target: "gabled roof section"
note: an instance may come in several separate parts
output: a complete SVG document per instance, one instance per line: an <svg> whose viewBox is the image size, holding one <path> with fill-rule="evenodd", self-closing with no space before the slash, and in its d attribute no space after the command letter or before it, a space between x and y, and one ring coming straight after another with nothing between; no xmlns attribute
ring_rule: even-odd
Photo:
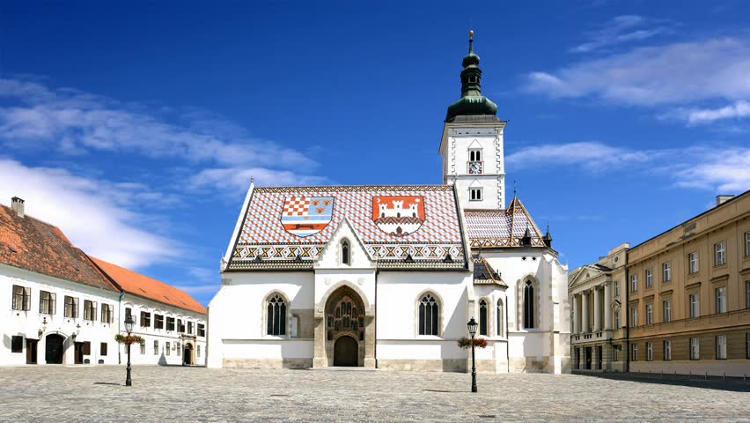
<svg viewBox="0 0 750 423"><path fill-rule="evenodd" d="M118 292L117 288L90 262L85 254L71 243L59 228L27 215L20 217L10 208L0 205L0 263L42 274L107 290Z"/></svg>
<svg viewBox="0 0 750 423"><path fill-rule="evenodd" d="M422 268L459 269L466 267L460 223L453 187L446 185L390 185L382 186L255 187L242 220L242 226L236 238L227 270L289 270L311 268L345 217L371 260L388 268Z"/></svg>
<svg viewBox="0 0 750 423"><path fill-rule="evenodd" d="M514 197L506 210L494 210L466 209L464 212L471 248L494 248L523 247L522 240L528 228L530 236L531 247L546 247L543 235L519 198Z"/></svg>
<svg viewBox="0 0 750 423"><path fill-rule="evenodd" d="M165 304L192 311L199 313L206 314L206 309L188 294L184 291L163 282L116 265L97 258L91 257L91 260L126 292L143 297Z"/></svg>
<svg viewBox="0 0 750 423"><path fill-rule="evenodd" d="M507 284L501 279L501 275L494 270L484 257L480 257L475 255L472 259L474 263L474 272L473 274L474 284L481 285L498 285L507 289Z"/></svg>

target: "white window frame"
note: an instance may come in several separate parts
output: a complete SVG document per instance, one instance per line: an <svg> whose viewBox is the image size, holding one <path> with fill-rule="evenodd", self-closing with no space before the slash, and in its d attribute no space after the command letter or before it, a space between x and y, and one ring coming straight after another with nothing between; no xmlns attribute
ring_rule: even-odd
<svg viewBox="0 0 750 423"><path fill-rule="evenodd" d="M699 259L698 252L693 252L688 254L688 259L689 267L688 265L689 270L689 274L694 274L698 273L699 269Z"/></svg>
<svg viewBox="0 0 750 423"><path fill-rule="evenodd" d="M649 268L645 270L645 284L646 288L649 288L653 286L653 273L651 268Z"/></svg>
<svg viewBox="0 0 750 423"><path fill-rule="evenodd" d="M722 313L726 313L727 309L727 286L722 286L720 287L716 287L714 291L715 293L715 313L719 314Z"/></svg>
<svg viewBox="0 0 750 423"><path fill-rule="evenodd" d="M637 306L631 306L631 311L630 315L631 319L631 327L637 327L638 325L638 313Z"/></svg>
<svg viewBox="0 0 750 423"><path fill-rule="evenodd" d="M726 335L717 335L715 339L715 360L727 360L727 340Z"/></svg>
<svg viewBox="0 0 750 423"><path fill-rule="evenodd" d="M726 264L726 241L722 240L714 244L714 266L720 266Z"/></svg>
<svg viewBox="0 0 750 423"><path fill-rule="evenodd" d="M638 359L638 345L635 343L634 342L631 346L631 361L637 361Z"/></svg>
<svg viewBox="0 0 750 423"><path fill-rule="evenodd" d="M483 199L483 187L469 187L469 201L482 201ZM478 193L475 196L474 193Z"/></svg>
<svg viewBox="0 0 750 423"><path fill-rule="evenodd" d="M482 160L482 148L469 148L468 150L469 162L481 162Z"/></svg>
<svg viewBox="0 0 750 423"><path fill-rule="evenodd" d="M653 304L649 303L648 302L645 306L646 321L646 325L651 325L653 322Z"/></svg>
<svg viewBox="0 0 750 423"><path fill-rule="evenodd" d="M745 249L744 253L745 257L750 257L750 231L744 233L744 237Z"/></svg>
<svg viewBox="0 0 750 423"><path fill-rule="evenodd" d="M614 284L614 295L615 297L619 297L620 293L619 292L619 281L615 281Z"/></svg>
<svg viewBox="0 0 750 423"><path fill-rule="evenodd" d="M638 276L637 274L633 274L632 276L631 274L631 284L630 288L631 292L637 292L638 290Z"/></svg>
<svg viewBox="0 0 750 423"><path fill-rule="evenodd" d="M672 357L671 350L671 340L664 340L663 343L663 360L666 361L671 361Z"/></svg>
<svg viewBox="0 0 750 423"><path fill-rule="evenodd" d="M746 281L745 280L746 296L746 308L750 309L750 280Z"/></svg>
<svg viewBox="0 0 750 423"><path fill-rule="evenodd" d="M689 318L695 318L700 317L699 299L698 294L689 294L688 298Z"/></svg>
<svg viewBox="0 0 750 423"><path fill-rule="evenodd" d="M652 361L653 359L653 346L652 342L646 342L646 361Z"/></svg>
<svg viewBox="0 0 750 423"><path fill-rule="evenodd" d="M671 263L672 262L669 261L662 263L662 282L671 282Z"/></svg>
<svg viewBox="0 0 750 423"><path fill-rule="evenodd" d="M699 338L697 337L692 337L690 338L689 339L689 356L690 360L699 360L700 358L700 345Z"/></svg>
<svg viewBox="0 0 750 423"><path fill-rule="evenodd" d="M663 314L662 318L663 322L670 322L671 320L671 301L672 300L666 299L662 301L662 312Z"/></svg>

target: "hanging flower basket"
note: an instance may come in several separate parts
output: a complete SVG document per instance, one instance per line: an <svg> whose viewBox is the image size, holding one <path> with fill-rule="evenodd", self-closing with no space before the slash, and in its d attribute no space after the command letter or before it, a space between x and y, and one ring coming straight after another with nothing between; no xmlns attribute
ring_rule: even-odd
<svg viewBox="0 0 750 423"><path fill-rule="evenodd" d="M115 341L126 345L137 344L141 344L141 345L145 344L145 340L141 337L136 335L127 335L117 334L115 337Z"/></svg>
<svg viewBox="0 0 750 423"><path fill-rule="evenodd" d="M457 343L460 348L465 349L471 347L472 339L464 337L458 340ZM479 348L483 348L487 347L488 343L486 338L479 337L473 339L474 346Z"/></svg>

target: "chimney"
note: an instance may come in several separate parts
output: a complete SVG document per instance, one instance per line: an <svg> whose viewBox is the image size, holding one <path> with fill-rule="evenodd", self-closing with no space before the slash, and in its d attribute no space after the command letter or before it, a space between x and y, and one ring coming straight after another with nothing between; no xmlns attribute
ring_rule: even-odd
<svg viewBox="0 0 750 423"><path fill-rule="evenodd" d="M717 195L716 198L716 206L722 205L724 203L733 198L734 198L734 195Z"/></svg>
<svg viewBox="0 0 750 423"><path fill-rule="evenodd" d="M24 200L16 196L12 197L11 207L14 212L20 217L23 218L25 214L24 211Z"/></svg>

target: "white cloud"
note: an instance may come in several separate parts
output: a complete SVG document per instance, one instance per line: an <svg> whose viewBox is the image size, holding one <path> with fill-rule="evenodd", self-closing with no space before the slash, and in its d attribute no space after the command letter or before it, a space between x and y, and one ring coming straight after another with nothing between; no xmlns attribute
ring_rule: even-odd
<svg viewBox="0 0 750 423"><path fill-rule="evenodd" d="M514 170L541 166L550 167L573 166L592 172L606 172L626 169L630 172L645 174L657 174L661 177L670 178L674 186L711 190L718 192L742 192L750 189L750 147L721 147L691 146L680 149L629 150L624 148L611 146L598 142L576 142L563 144L548 144L526 147L507 156L508 168ZM667 156L670 160L659 160Z"/></svg>
<svg viewBox="0 0 750 423"><path fill-rule="evenodd" d="M8 205L11 197L16 195L24 199L27 214L59 227L73 243L87 253L126 267L141 267L156 262L168 260L179 254L180 247L176 242L146 229L151 218L131 209L147 200L165 200L164 195L149 191L141 184L103 182L77 176L62 168L28 167L14 160L0 158L0 202Z"/></svg>
<svg viewBox="0 0 750 423"><path fill-rule="evenodd" d="M583 53L587 53L607 47L629 42L645 40L664 33L671 32L670 28L660 22L635 15L622 15L614 18L602 25L600 29L587 33L589 40L571 49L572 52Z"/></svg>
<svg viewBox="0 0 750 423"><path fill-rule="evenodd" d="M733 38L724 38L701 41L668 44L661 46L639 47L622 54L612 54L601 58L581 61L553 72L533 72L527 75L527 90L555 98L568 97L592 97L627 105L653 106L668 104L683 104L710 99L719 99L734 101L750 98L750 46L746 41Z"/></svg>
<svg viewBox="0 0 750 423"><path fill-rule="evenodd" d="M679 110L675 115L685 120L690 124L703 124L712 123L716 121L741 118L750 117L750 103L746 101L742 100L726 106L712 109L708 108L701 109L697 108Z"/></svg>
<svg viewBox="0 0 750 423"><path fill-rule="evenodd" d="M211 169L204 169L190 179L190 184L192 188L214 187L224 190L230 190L234 192L238 191L243 194L247 189L252 177L257 187L258 186L314 185L326 183L328 179L324 177L317 176L301 175L288 170L276 170L264 168L215 168Z"/></svg>

